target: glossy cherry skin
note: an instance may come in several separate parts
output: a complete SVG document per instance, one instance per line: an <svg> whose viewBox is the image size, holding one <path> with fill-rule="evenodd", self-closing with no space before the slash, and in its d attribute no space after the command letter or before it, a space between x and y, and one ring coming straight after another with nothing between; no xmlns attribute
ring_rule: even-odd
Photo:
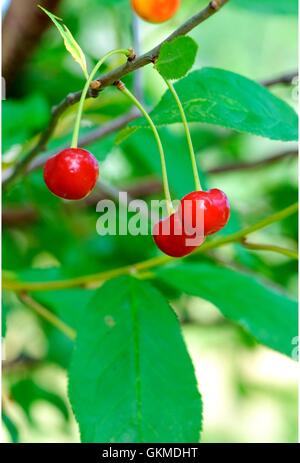
<svg viewBox="0 0 300 463"><path fill-rule="evenodd" d="M191 201L193 205L192 209L192 222L195 223L196 219L196 215L199 211L199 206L196 206L197 201L203 201L202 205L204 212L204 234L205 236L213 234L225 227L229 220L230 216L230 206L229 201L225 193L218 189L212 189L208 191L198 191L190 193L181 200L183 214L188 201Z"/></svg>
<svg viewBox="0 0 300 463"><path fill-rule="evenodd" d="M98 160L89 152L83 149L77 148L70 148L62 151L47 160L44 169L44 180L49 190L55 195L64 199L71 200L79 200L85 198L94 188L98 178L99 172Z"/></svg>
<svg viewBox="0 0 300 463"><path fill-rule="evenodd" d="M196 238L195 234L188 235L185 231L181 216L176 212L170 216L158 222L153 228L153 233L152 231L153 238L158 248L164 253L172 257L178 258L186 256L190 254L202 244L204 240L204 236L199 236ZM193 243L188 241L193 239ZM169 231L169 234L165 233Z"/></svg>
<svg viewBox="0 0 300 463"><path fill-rule="evenodd" d="M180 0L131 0L132 7L136 14L146 21L154 23L161 23L166 21L173 17L177 11L180 5Z"/></svg>

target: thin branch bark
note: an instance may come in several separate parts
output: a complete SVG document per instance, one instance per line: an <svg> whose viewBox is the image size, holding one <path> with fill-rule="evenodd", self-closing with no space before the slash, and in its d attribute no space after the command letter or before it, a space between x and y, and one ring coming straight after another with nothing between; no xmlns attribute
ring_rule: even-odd
<svg viewBox="0 0 300 463"><path fill-rule="evenodd" d="M27 207L10 208L6 208L2 210L2 225L8 227L18 227L29 224L34 223L38 219L38 215L37 211L34 207L26 206Z"/></svg>
<svg viewBox="0 0 300 463"><path fill-rule="evenodd" d="M17 166L4 172L2 176L3 186L7 186L21 174L26 172L30 172L43 166L47 158L56 153L48 153L34 161L37 155L46 150L47 143L53 133L61 115L71 106L79 101L81 92L76 92L68 95L62 102L52 109L52 115L49 124L41 135L37 143ZM193 17L177 30L156 48L138 58L133 62L128 62L124 65L97 79L101 84L101 89L114 82L116 78L138 69L155 60L163 43L177 36L185 34L202 22L211 16L229 0L224 1L213 2L206 8ZM130 122L139 116L138 112L134 111L117 119L100 128L93 131L79 140L79 146L84 147L124 127ZM294 151L288 151L272 157L250 163L237 163L210 169L208 173L216 174L257 168L274 163L286 157L293 157L298 154ZM279 83L290 84L297 75L296 71L267 80L260 82L265 86L271 86ZM58 148L57 151L67 148L67 143ZM93 97L98 96L93 93Z"/></svg>
<svg viewBox="0 0 300 463"><path fill-rule="evenodd" d="M293 81L294 79L298 77L298 71L294 71L286 74L283 74L274 78L265 80L261 82L262 84L263 85L267 87L279 84L288 85L290 85Z"/></svg>
<svg viewBox="0 0 300 463"><path fill-rule="evenodd" d="M41 359L35 358L21 353L19 356L11 360L3 361L2 364L2 369L5 374L8 373L12 373L19 372L25 370L30 370L40 365L41 365L42 361Z"/></svg>
<svg viewBox="0 0 300 463"><path fill-rule="evenodd" d="M118 190L113 189L114 193L109 192L102 183L98 189L82 202L77 203L77 207L95 206L100 200L109 198L115 200L119 191L127 192L129 196L135 199L139 199L151 195L162 193L162 184L160 180L155 178L143 180L129 186L123 186ZM213 168L206 171L207 174L217 175L225 173L238 172L245 170L249 170L261 168L268 166L289 158L293 159L298 157L298 151L286 151L267 158L247 163L234 163ZM12 227L30 224L38 220L38 213L34 207L27 206L22 208L5 208L2 212L2 222L4 227ZM81 139L81 146L85 146L85 140L87 145L91 142L90 138L97 140L103 136L98 137L98 133L104 136L104 134L111 133L109 128L114 132L114 126L111 122L110 124L94 131ZM45 158L39 158L30 168L31 171L43 166ZM115 120L114 124L119 121Z"/></svg>
<svg viewBox="0 0 300 463"><path fill-rule="evenodd" d="M109 122L105 125L99 128L92 131L88 135L83 136L79 139L78 146L82 147L86 146L107 136L126 126L130 122L139 117L139 113L136 111L132 111L127 114L120 117ZM33 156L32 162L27 162L28 157L26 157L25 169L23 173L25 174L29 173L38 169L44 165L47 159L59 151L69 147L69 145L67 144L62 145L55 150L55 152L49 152L35 159L36 154L39 154L40 151L43 151L40 146L38 148L39 143L35 146L35 150L32 150ZM11 182L15 173L16 167L15 169L11 168L6 170L2 174L2 181L4 186L7 182ZM42 137L45 138L46 134Z"/></svg>
<svg viewBox="0 0 300 463"><path fill-rule="evenodd" d="M111 121L99 128L98 128L83 136L79 139L78 144L79 147L84 147L89 145L104 138L109 135L125 127L126 125L140 116L139 112L134 110ZM44 165L46 160L53 155L58 152L69 147L68 143L59 147L52 153L47 153L43 156L36 159L30 164L28 166L25 173L28 173L38 169Z"/></svg>
<svg viewBox="0 0 300 463"><path fill-rule="evenodd" d="M81 148L87 146L94 142L98 141L115 132L127 126L126 125L140 116L140 112L133 110L127 114L123 115L116 119L99 128L94 130L80 138L78 144ZM249 163L234 163L209 169L206 173L215 174L258 168L275 163L287 157L297 157L299 152L291 150L263 159ZM57 152L66 148L70 145L64 144L59 147L53 152L48 152L29 162L24 173L25 174L29 173L43 167L47 159ZM12 176L14 172L14 168L10 168L2 173L2 180L3 184L12 180ZM40 145L35 147L38 153L42 150ZM68 103L72 105L71 95L68 98ZM48 132L42 137L46 139ZM55 107L53 111L56 113Z"/></svg>
<svg viewBox="0 0 300 463"><path fill-rule="evenodd" d="M62 103L52 109L52 113L50 121L47 127L41 134L37 143L21 161L16 165L14 169L6 172L6 175L3 175L3 188L15 180L21 175L25 172L28 165L38 154L46 150L47 144L55 129L59 119L66 109L74 104L78 101L72 93L64 99Z"/></svg>
<svg viewBox="0 0 300 463"><path fill-rule="evenodd" d="M184 23L184 24L177 29L162 42L150 51L144 54L133 61L129 61L123 65L105 74L97 79L100 83L102 89L121 79L126 75L156 61L159 55L160 50L163 44L172 40L177 37L185 35L212 16L224 6L229 0L214 0L209 3L209 5ZM81 93L79 92L79 98Z"/></svg>
<svg viewBox="0 0 300 463"><path fill-rule="evenodd" d="M298 157L298 152L295 150L288 150L270 157L246 163L239 162L237 163L233 163L212 168L207 171L207 173L212 174L230 173L231 172L256 169L270 165L287 158L294 158Z"/></svg>
<svg viewBox="0 0 300 463"><path fill-rule="evenodd" d="M119 80L126 75L143 67L151 63L154 63L158 56L161 48L163 44L179 36L185 35L212 16L230 0L212 0L207 7L202 10L188 20L157 46L150 51L137 58L133 61L129 61L125 64L101 76L97 79L101 85L101 90ZM48 141L52 135L60 117L68 107L78 102L82 92L81 91L69 94L66 98L53 109L51 118L48 126L41 135L37 143L22 160L15 167L14 171L3 180L3 187L6 187L24 173L28 165L37 155L45 150ZM86 97L90 98L91 94ZM95 96L93 91L93 98Z"/></svg>
<svg viewBox="0 0 300 463"><path fill-rule="evenodd" d="M100 200L107 199L118 200L119 191L126 192L128 194L128 198L141 199L150 195L157 194L162 191L162 185L160 180L155 178L148 178L150 179L142 180L132 185L123 186L118 190L114 188L110 185L108 186L103 183L88 197L84 200L76 203L76 208L81 208L95 206ZM25 207L5 208L2 211L2 223L4 227L21 227L36 222L39 218L38 210L32 206Z"/></svg>

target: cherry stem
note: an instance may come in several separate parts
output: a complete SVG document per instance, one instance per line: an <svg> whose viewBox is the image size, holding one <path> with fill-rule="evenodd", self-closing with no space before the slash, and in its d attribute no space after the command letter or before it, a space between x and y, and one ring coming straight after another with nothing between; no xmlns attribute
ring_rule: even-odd
<svg viewBox="0 0 300 463"><path fill-rule="evenodd" d="M250 250L257 251L268 251L273 252L284 255L292 259L297 260L298 260L298 252L294 250L287 249L279 246L266 244L254 243L250 243L246 241L242 241L242 245L246 248Z"/></svg>
<svg viewBox="0 0 300 463"><path fill-rule="evenodd" d="M165 156L161 140L157 129L153 121L141 103L137 99L126 87L122 82L118 82L116 86L119 90L129 98L132 102L141 112L147 120L152 130L156 140L158 147L160 155L162 172L163 183L164 193L166 201L167 211L170 216L174 211L172 204L172 201L169 186Z"/></svg>
<svg viewBox="0 0 300 463"><path fill-rule="evenodd" d="M76 118L71 145L71 148L78 148L78 142L80 127L83 111L84 105L91 83L93 80L99 69L106 60L111 56L117 54L122 54L130 58L133 53L133 49L118 49L110 52L100 59L95 66L88 77L80 98L78 110Z"/></svg>
<svg viewBox="0 0 300 463"><path fill-rule="evenodd" d="M47 322L51 324L63 333L70 339L74 340L76 336L76 332L68 325L66 324L54 314L45 307L40 304L36 301L30 296L26 293L19 294L19 298L26 306L30 308L37 313L40 317L44 318Z"/></svg>
<svg viewBox="0 0 300 463"><path fill-rule="evenodd" d="M178 107L182 120L188 144L193 173L195 185L197 191L202 191L202 189L198 171L195 153L191 136L187 120L186 115L179 97L172 83L169 80L165 79L164 80L174 98Z"/></svg>

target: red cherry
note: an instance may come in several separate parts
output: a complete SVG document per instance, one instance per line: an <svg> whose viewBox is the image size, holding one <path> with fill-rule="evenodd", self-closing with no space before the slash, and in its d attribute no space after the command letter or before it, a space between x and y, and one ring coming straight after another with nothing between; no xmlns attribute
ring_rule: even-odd
<svg viewBox="0 0 300 463"><path fill-rule="evenodd" d="M183 257L191 253L204 242L204 236L196 236L196 233L186 232L183 222L179 213L175 212L170 216L162 220L155 225L152 232L154 240L159 249L166 254L172 257L177 257L175 258Z"/></svg>
<svg viewBox="0 0 300 463"><path fill-rule="evenodd" d="M131 0L132 7L136 14L146 21L157 23L161 23L166 21L172 18L176 13L180 6L181 0Z"/></svg>
<svg viewBox="0 0 300 463"><path fill-rule="evenodd" d="M228 222L230 215L230 206L229 201L225 193L218 189L212 189L206 192L200 191L192 192L184 197L181 201L183 214L185 214L185 207L187 207L188 201L191 201L192 207L191 209L193 226L195 224L199 210L199 201L203 201L202 205L204 212L204 235L206 236L217 232L223 228Z"/></svg>
<svg viewBox="0 0 300 463"><path fill-rule="evenodd" d="M89 152L83 149L77 148L70 148L62 151L47 160L44 169L44 180L49 190L55 195L68 200L80 200L87 196L94 188L99 174L99 169L98 162L94 156Z"/></svg>

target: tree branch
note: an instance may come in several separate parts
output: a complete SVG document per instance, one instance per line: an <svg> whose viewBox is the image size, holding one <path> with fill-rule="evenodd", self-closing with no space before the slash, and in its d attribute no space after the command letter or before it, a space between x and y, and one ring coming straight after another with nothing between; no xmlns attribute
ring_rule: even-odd
<svg viewBox="0 0 300 463"><path fill-rule="evenodd" d="M298 152L294 150L288 150L270 157L262 159L247 163L242 163L242 162L223 165L209 169L206 173L213 174L217 174L231 172L256 169L263 167L267 165L271 165L286 158L293 157L298 157Z"/></svg>
<svg viewBox="0 0 300 463"><path fill-rule="evenodd" d="M151 63L154 63L158 56L161 48L163 44L179 36L185 35L216 13L220 8L226 4L229 0L212 0L207 7L202 10L188 20L157 46L150 51L137 58L133 61L129 61L125 64L101 76L97 80L99 81L101 90L119 80L126 75L143 67ZM15 167L13 171L3 180L3 187L7 187L12 182L18 178L26 169L29 163L41 152L45 150L48 141L52 135L60 117L68 107L78 102L82 92L81 91L69 94L66 98L53 109L51 118L48 126L41 135L37 143L22 160ZM87 97L92 97L91 92ZM93 91L93 97L96 96Z"/></svg>
<svg viewBox="0 0 300 463"><path fill-rule="evenodd" d="M215 167L207 170L206 174L216 175L226 173L237 172L261 168L274 164L288 158L298 158L298 152L288 150L270 157L247 163L234 163ZM29 224L38 220L38 214L36 208L28 206L20 208L4 208L2 212L2 222L4 227L14 227ZM136 199L155 194L161 193L162 189L161 181L157 178L151 178L149 179L141 180L134 184L120 187L119 191L127 192L130 197ZM111 122L99 129L97 129L80 139L79 146L89 145L92 141L96 141L109 134L126 124L139 115L132 113ZM110 198L114 200L118 197L118 190L112 195L102 183L90 196L83 201L78 203L76 207L95 206L100 200ZM44 157L40 157L29 166L28 173L43 166L46 159L50 155L49 153ZM62 146L58 149L63 149L67 146Z"/></svg>
<svg viewBox="0 0 300 463"><path fill-rule="evenodd" d="M135 110L130 112L127 114L123 115L118 118L111 121L99 128L98 128L83 136L79 139L78 144L79 147L84 147L89 145L104 138L109 135L125 127L126 125L140 116L140 113ZM26 172L31 172L43 166L48 158L58 152L69 147L68 143L59 147L52 153L46 153L45 156L42 156L35 160L27 166Z"/></svg>
<svg viewBox="0 0 300 463"><path fill-rule="evenodd" d="M49 134L49 126L43 134L43 141L42 138L32 150L30 160L28 160L28 156L24 157L24 162L22 161L14 168L7 169L2 174L2 181L4 186L13 181L15 175L19 176L21 173L26 174L36 170L43 166L48 158L61 150L69 147L69 144L62 145L55 150L55 152L49 152L35 159L35 158L40 152L44 150L43 146L47 145L47 140ZM101 139L110 134L126 126L130 122L140 116L139 113L134 110L125 115L123 115L101 127L92 131L88 134L80 138L78 144L79 147L83 147ZM54 125L59 118L57 114L55 107L53 111L55 114L55 120L53 123ZM17 171L19 169L24 170L24 172ZM69 101L71 100L71 96L69 96ZM72 103L68 102L70 106Z"/></svg>
<svg viewBox="0 0 300 463"><path fill-rule="evenodd" d="M15 168L7 169L2 176L3 186L5 187L19 177L20 174L33 171L43 166L47 158L56 153L48 153L35 161L36 156L41 152L45 151L48 141L53 133L61 115L71 106L79 101L81 92L76 92L68 95L62 102L52 109L52 115L49 124L41 135L37 143L24 158ZM101 90L106 86L114 82L116 77L125 75L123 72L129 73L146 65L155 60L163 43L177 36L185 34L202 22L214 14L217 10L216 4L212 5L215 2L211 2L211 4L188 21L157 47L137 59L133 62L129 62L122 66L106 74L98 79L101 84ZM124 127L139 116L138 112L132 111L128 115L122 116L102 127L93 131L79 139L79 146L84 147ZM248 170L265 166L270 165L287 157L293 157L297 156L297 151L287 151L271 157L249 163L235 163L210 169L207 173L216 174L244 170ZM271 86L279 83L286 84L290 84L297 75L296 71L260 82L265 86ZM56 152L64 149L69 146L66 144L58 148ZM219 2L219 8L225 4L227 0ZM93 91L93 97L98 96Z"/></svg>
<svg viewBox="0 0 300 463"><path fill-rule="evenodd" d="M76 95L71 93L58 105L52 109L51 117L48 125L44 131L41 134L36 144L28 153L15 167L15 168L7 172L5 176L3 176L3 188L18 178L26 169L29 163L41 152L45 151L47 144L55 129L59 119L66 109L74 104L78 101Z"/></svg>
<svg viewBox="0 0 300 463"><path fill-rule="evenodd" d="M140 113L134 109L127 114L123 115L101 127L92 131L86 135L81 137L78 144L81 148L87 146L94 142L98 141L114 132L123 128L132 121L140 117ZM298 157L298 151L290 150L267 158L248 163L234 163L209 169L207 173L212 174L216 174L228 172L258 168L274 163L288 157ZM54 155L55 153L68 147L68 144L64 144L59 147L53 152L49 152L29 162L24 173L29 173L42 167L50 156ZM6 170L2 173L2 181L4 185L8 182L11 183L14 170L15 169L11 168ZM40 147L36 146L37 154L42 151L42 142ZM71 95L69 95L68 100L70 105L72 106ZM56 108L52 111L56 113ZM46 133L44 139L48 136ZM33 157L37 156L35 152Z"/></svg>
<svg viewBox="0 0 300 463"><path fill-rule="evenodd" d="M110 186L109 187L102 182L94 191L91 195L82 201L76 203L76 208L82 208L88 206L94 206L101 200L110 198L118 201L118 197L119 191L125 192L128 194L128 198L140 199L144 197L162 192L162 185L160 180L155 178L148 178L150 179L141 180L132 185L123 186L118 190ZM30 205L25 207L20 207L4 208L2 211L2 223L4 227L19 227L36 222L39 218L38 212L36 208Z"/></svg>
<svg viewBox="0 0 300 463"><path fill-rule="evenodd" d="M229 0L214 0L209 3L209 5L184 23L184 24L177 29L162 42L150 51L144 54L133 61L129 61L123 65L105 74L97 79L101 85L101 89L108 86L121 79L126 75L156 61L158 57L161 48L165 43L173 40L174 38L185 35L212 16L224 6Z"/></svg>
<svg viewBox="0 0 300 463"><path fill-rule="evenodd" d="M2 223L3 227L8 226L8 227L21 226L35 222L38 218L38 213L34 207L26 206L27 207L10 208L6 208L2 210Z"/></svg>
<svg viewBox="0 0 300 463"><path fill-rule="evenodd" d="M265 80L261 82L263 86L265 86L267 87L279 84L290 85L297 76L298 78L298 71L295 71L290 73L284 74L274 78Z"/></svg>
<svg viewBox="0 0 300 463"><path fill-rule="evenodd" d="M27 354L22 353L15 358L11 360L3 361L2 364L2 368L3 372L7 373L11 373L20 372L20 371L32 369L38 366L42 363L41 359L35 358L27 355Z"/></svg>

